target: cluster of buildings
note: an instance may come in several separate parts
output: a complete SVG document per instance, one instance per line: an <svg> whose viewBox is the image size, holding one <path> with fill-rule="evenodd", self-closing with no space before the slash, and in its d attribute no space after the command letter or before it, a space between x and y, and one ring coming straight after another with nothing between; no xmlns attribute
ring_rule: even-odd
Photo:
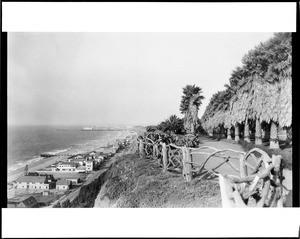
<svg viewBox="0 0 300 239"><path fill-rule="evenodd" d="M34 173L28 173L28 168L26 165L24 175L18 177L14 183L13 188L18 189L48 190L53 189L62 190L66 190L70 189L72 185L76 185L80 183L80 178L68 173L72 173L90 172L94 170L97 165L100 165L106 156L98 154L96 152L92 152L84 156L80 155L72 156L67 159L67 161L63 161L59 162L41 170L39 170ZM63 179L54 180L53 174L58 172L65 173ZM65 176L66 175L71 175L69 176Z"/></svg>
<svg viewBox="0 0 300 239"><path fill-rule="evenodd" d="M9 194L8 207L25 207L30 208L39 207L39 204L34 196L28 196L16 197L16 192L23 192L15 189L23 189L31 191L31 189L34 193L39 192L44 196L49 196L50 192L55 194L61 192L66 192L75 185L79 185L83 179L82 173L88 173L98 169L102 162L108 157L112 156L117 150L120 142L116 142L116 144L111 148L115 150L108 153L103 153L94 151L86 154L71 155L67 160L58 162L35 172L28 172L28 165L26 165L24 175L20 176L12 183L8 189Z"/></svg>
<svg viewBox="0 0 300 239"><path fill-rule="evenodd" d="M55 164L50 165L50 166L36 172L44 173L51 172L57 173L55 172L75 172L80 173L89 172L93 171L96 166L100 165L103 160L104 160L106 156L104 155L99 155L95 152L91 152L90 154L84 155L79 154L74 156L69 157L66 162L62 161Z"/></svg>
<svg viewBox="0 0 300 239"><path fill-rule="evenodd" d="M55 180L53 176L54 175L36 176L23 175L19 177L18 177L16 181L14 183L14 188L19 189L23 189L44 190L48 190L52 189L63 190L67 190L71 188L72 184L78 184L79 182L79 178L70 178Z"/></svg>
<svg viewBox="0 0 300 239"><path fill-rule="evenodd" d="M8 208L38 208L39 206L39 204L37 200L32 196L25 196L23 197L15 198L11 200L8 200L7 205Z"/></svg>

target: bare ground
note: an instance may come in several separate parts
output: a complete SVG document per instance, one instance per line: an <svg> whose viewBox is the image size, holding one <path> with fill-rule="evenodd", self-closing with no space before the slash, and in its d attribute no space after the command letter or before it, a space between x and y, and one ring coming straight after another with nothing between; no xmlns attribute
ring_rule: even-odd
<svg viewBox="0 0 300 239"><path fill-rule="evenodd" d="M162 168L158 166L156 161L148 158L144 159L140 159L138 155L133 153L137 150L133 147L128 153L121 155L115 159L114 163L110 167L105 175L104 182L98 195L95 201L94 207L121 207L132 208L136 207L147 208L161 208L208 207L221 207L221 195L218 181L210 180L200 180L196 176L190 183L185 181L181 173L177 172L163 172ZM201 138L202 145L212 146L220 149L225 148L229 148L240 151L244 151L241 146L224 142L216 142L206 138ZM284 172L286 179L283 183L289 190L288 200L285 202L285 206L291 207L291 176L289 172ZM222 166L219 170L221 173L234 174L231 169ZM202 162L203 160L201 156L194 157L195 162ZM207 165L209 168L214 166L216 159L210 161L212 165Z"/></svg>
<svg viewBox="0 0 300 239"><path fill-rule="evenodd" d="M155 208L174 207L178 208L189 207L221 207L221 199L218 181L206 180L199 181L196 177L191 183L185 181L181 173L173 172L165 172L158 166L157 162L150 159L141 159L135 154L129 154L123 156L115 161L105 175L105 181L95 201L95 207L121 207L132 208L136 207L147 208Z"/></svg>

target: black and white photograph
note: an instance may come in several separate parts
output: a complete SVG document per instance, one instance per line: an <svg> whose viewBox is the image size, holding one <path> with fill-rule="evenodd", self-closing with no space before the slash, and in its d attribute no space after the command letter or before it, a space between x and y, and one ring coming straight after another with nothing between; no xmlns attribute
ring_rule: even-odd
<svg viewBox="0 0 300 239"><path fill-rule="evenodd" d="M192 207L235 207L239 206L268 207L291 207L292 178L292 122L291 66L292 60L291 33L8 33L8 207Z"/></svg>
<svg viewBox="0 0 300 239"><path fill-rule="evenodd" d="M7 208L15 214L25 209L58 211L89 208L93 210L116 208L152 208L196 208L226 209L231 208L278 208L293 208L293 128L292 91L293 35L292 31L153 31L45 31L7 31ZM78 214L78 221L87 220Z"/></svg>

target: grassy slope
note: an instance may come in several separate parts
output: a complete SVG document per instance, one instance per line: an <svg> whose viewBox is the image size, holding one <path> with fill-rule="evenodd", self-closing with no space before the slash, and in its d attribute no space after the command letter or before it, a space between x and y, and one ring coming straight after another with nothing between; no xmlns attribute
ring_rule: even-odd
<svg viewBox="0 0 300 239"><path fill-rule="evenodd" d="M105 183L102 188L98 197L110 203L101 206L120 207L194 207L221 207L221 200L218 182L206 180L200 181L196 179L189 183L184 180L181 174L162 171L155 161L148 159L141 159L135 154L129 154L121 157L113 164L106 174L105 179Z"/></svg>

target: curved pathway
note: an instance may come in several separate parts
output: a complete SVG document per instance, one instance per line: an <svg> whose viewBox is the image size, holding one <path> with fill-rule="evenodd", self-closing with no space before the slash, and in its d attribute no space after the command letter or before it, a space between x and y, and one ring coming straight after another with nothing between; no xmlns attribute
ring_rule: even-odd
<svg viewBox="0 0 300 239"><path fill-rule="evenodd" d="M225 141L221 141L215 140L211 138L203 136L199 137L201 143L200 146L208 146L213 147L219 150L228 148L233 150L245 152L241 146L242 145L227 142ZM283 181L283 185L286 187L287 191L284 192L289 195L288 198L291 199L292 187L292 171L287 169L283 169L283 174L285 178ZM210 169L214 168L215 167L222 162L223 162L222 158L218 157L211 157L207 163L206 162L205 168ZM216 171L222 174L240 175L238 173L225 163L225 164L220 167ZM197 163L201 163L206 159L208 155L203 155L196 154L198 155L193 155L192 160ZM230 159L230 163L236 167L237 168L239 168L239 160L235 159ZM255 164L254 160L249 157L249 161L248 162L253 165L255 165ZM231 156L235 157L239 155L237 154L225 153ZM208 151L209 150L205 151L210 153L213 152L212 150ZM288 202L289 206L291 206L291 202Z"/></svg>
<svg viewBox="0 0 300 239"><path fill-rule="evenodd" d="M206 137L202 136L199 138L200 142L199 148L200 147L204 146L208 146L218 149L216 150L227 149L231 149L237 151L245 152L240 145L226 142L224 141L219 141ZM212 156L205 165L206 170L207 169L211 169L215 167L224 161L222 158ZM226 163L219 167L216 171L223 174L229 174L238 175L238 173L234 170L227 164ZM235 158L231 158L229 162L234 166L239 169L239 160L234 157L237 157L238 159L239 154L230 152L226 152L225 154L226 156L230 156ZM195 163L199 163L199 164L205 161L205 160L208 156L208 154L194 154L192 158L192 159ZM211 153L215 151L211 150L201 150L201 152L204 152Z"/></svg>

